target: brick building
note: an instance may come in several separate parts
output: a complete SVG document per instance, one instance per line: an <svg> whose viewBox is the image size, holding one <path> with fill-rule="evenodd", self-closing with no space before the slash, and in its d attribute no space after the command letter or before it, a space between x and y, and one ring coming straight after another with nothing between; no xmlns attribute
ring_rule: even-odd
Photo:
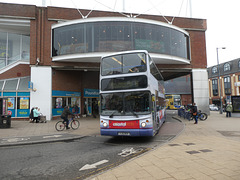
<svg viewBox="0 0 240 180"><path fill-rule="evenodd" d="M0 50L0 73L1 99L8 98L9 102L8 111L11 111L13 118L24 118L28 117L30 108L35 106L40 107L42 113L46 116L48 120L61 114L63 106L68 105L72 106L77 104L81 113L91 115L92 103L98 100L99 78L99 64L101 56L110 52L114 52L126 50L143 49L148 50L154 61L166 80L187 75L190 75L191 79L192 100L204 111L208 111L209 96L207 70L205 32L207 28L206 20L202 19L198 19L175 17L173 24L168 24L162 16L150 15L141 15L136 18L130 17L124 17L120 14L116 12L96 11L92 11L87 18L82 18L76 9L53 7L39 7L31 5L10 4L0 3L0 41L1 45ZM82 14L88 14L91 10L81 10ZM165 17L170 21L174 17ZM30 88L27 86L30 81Z"/></svg>
<svg viewBox="0 0 240 180"><path fill-rule="evenodd" d="M210 104L214 104L220 107L220 98L222 101L223 106L225 106L228 102L232 102L233 106L233 112L238 113L240 112L240 59L236 59L220 64L219 65L219 69L217 65L216 66L208 67L209 85L209 102ZM220 76L220 85L219 82L219 74ZM221 95L220 93L220 88L221 89Z"/></svg>

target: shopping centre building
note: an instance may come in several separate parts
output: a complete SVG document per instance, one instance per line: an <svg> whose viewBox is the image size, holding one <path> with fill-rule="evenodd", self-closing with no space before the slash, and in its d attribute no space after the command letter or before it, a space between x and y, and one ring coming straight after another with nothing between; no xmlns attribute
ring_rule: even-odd
<svg viewBox="0 0 240 180"><path fill-rule="evenodd" d="M8 101L8 112L12 114L12 118L20 119L29 117L29 112L32 107L39 107L41 112L50 120L60 115L65 105L78 106L81 114L92 115L92 105L99 100L99 70L101 57L110 53L129 50L147 50L166 80L187 75L190 75L191 79L192 102L196 102L199 108L208 112L209 98L205 36L206 28L206 20L202 19L185 18L177 17L166 17L170 23L167 23L164 17L155 15L139 15L135 18L133 14L127 17L117 12L97 11L93 11L80 9L83 14L89 15L83 18L76 9L53 7L39 7L31 5L10 4L0 3L0 88L1 104L6 97Z"/></svg>

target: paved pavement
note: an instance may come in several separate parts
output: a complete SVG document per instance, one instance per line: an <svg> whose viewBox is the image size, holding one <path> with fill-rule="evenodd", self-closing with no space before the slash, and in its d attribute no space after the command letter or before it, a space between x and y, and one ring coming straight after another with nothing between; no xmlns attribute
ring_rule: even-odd
<svg viewBox="0 0 240 180"><path fill-rule="evenodd" d="M210 117L205 121L201 121L196 125L192 123L194 122L181 119L185 124L185 130L177 137L172 141L151 151L146 154L129 161L115 168L93 178L90 180L136 180L134 179L143 180L159 179L168 180L216 180L240 180L240 118L226 118L224 113L220 115L218 112L211 112ZM229 133L224 134L228 136L223 136L224 132L228 132Z"/></svg>
<svg viewBox="0 0 240 180"><path fill-rule="evenodd" d="M29 144L49 142L59 141L73 139L81 138L85 136L100 135L100 130L99 119L97 118L81 118L80 121L80 128L76 130L69 129L69 130L60 131L56 131L55 126L55 125L58 120L47 121L47 123L30 123L27 121L18 121L16 120L11 122L11 128L1 129L0 130L0 147L3 146L16 145Z"/></svg>
<svg viewBox="0 0 240 180"><path fill-rule="evenodd" d="M176 138L167 144L162 145L143 155L135 158L115 168L91 178L91 180L114 180L149 179L178 180L182 179L187 180L206 180L210 179L221 180L226 180L231 179L236 180L240 180L240 118L226 118L224 114L220 114L217 112L211 112L211 114L206 121L199 121L198 125L192 124L195 122L179 118L185 125L184 131ZM12 121L12 126L8 129L0 129L0 146L2 146L25 143L36 143L46 141L58 140L62 138L79 138L90 135L99 135L99 123L98 119L85 118L81 118L81 127L77 130L66 130L62 132L57 132L54 128L56 121L50 121L46 123L30 123L26 121Z"/></svg>

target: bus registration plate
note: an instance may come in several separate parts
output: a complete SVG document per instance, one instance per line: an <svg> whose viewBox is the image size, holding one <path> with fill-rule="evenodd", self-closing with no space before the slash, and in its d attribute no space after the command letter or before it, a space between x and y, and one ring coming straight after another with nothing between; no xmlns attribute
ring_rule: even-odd
<svg viewBox="0 0 240 180"><path fill-rule="evenodd" d="M121 136L130 136L130 133L128 132L118 132L118 135Z"/></svg>

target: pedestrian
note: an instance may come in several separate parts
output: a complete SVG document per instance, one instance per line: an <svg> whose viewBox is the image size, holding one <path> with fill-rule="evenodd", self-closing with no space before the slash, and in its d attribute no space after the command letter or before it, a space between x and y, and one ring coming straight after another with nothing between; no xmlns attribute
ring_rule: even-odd
<svg viewBox="0 0 240 180"><path fill-rule="evenodd" d="M226 117L231 117L231 114L233 109L231 101L230 103L229 101L226 107Z"/></svg>
<svg viewBox="0 0 240 180"><path fill-rule="evenodd" d="M33 118L34 116L33 121L36 121L37 124L39 121L39 117L40 111L39 113L38 107L35 107L33 110Z"/></svg>
<svg viewBox="0 0 240 180"><path fill-rule="evenodd" d="M68 114L69 115L73 115L73 113L69 110L69 106L65 106L63 112L62 111L61 117L64 121L62 122L66 122L66 129L70 129L69 126Z"/></svg>
<svg viewBox="0 0 240 180"><path fill-rule="evenodd" d="M198 124L198 112L197 108L196 103L193 103L192 109L192 113L194 120L195 118L195 123L193 124Z"/></svg>
<svg viewBox="0 0 240 180"><path fill-rule="evenodd" d="M34 118L33 113L34 107L33 107L30 112L29 117L29 122L32 123L34 122Z"/></svg>

